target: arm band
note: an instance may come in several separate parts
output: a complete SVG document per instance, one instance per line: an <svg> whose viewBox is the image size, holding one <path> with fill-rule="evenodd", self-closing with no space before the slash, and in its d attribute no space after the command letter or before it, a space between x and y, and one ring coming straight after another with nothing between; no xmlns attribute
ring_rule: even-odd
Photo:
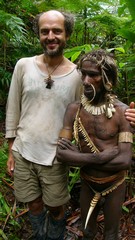
<svg viewBox="0 0 135 240"><path fill-rule="evenodd" d="M72 131L73 130L64 128L62 129L61 130L59 136L59 138L65 138L71 140L73 139Z"/></svg>
<svg viewBox="0 0 135 240"><path fill-rule="evenodd" d="M118 138L118 142L126 142L133 143L133 134L130 132L120 132Z"/></svg>

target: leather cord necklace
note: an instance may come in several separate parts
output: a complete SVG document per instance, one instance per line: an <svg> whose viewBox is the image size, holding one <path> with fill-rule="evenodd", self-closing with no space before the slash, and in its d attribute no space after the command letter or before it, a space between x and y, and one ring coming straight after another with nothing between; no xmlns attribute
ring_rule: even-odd
<svg viewBox="0 0 135 240"><path fill-rule="evenodd" d="M53 74L51 73L55 73L54 72L62 63L64 59L63 57L62 59L54 68L50 73L49 69L47 65L49 64L45 63L48 74L48 77L45 79L44 80L46 84L46 88L51 89L52 85L53 85L54 81L51 76Z"/></svg>

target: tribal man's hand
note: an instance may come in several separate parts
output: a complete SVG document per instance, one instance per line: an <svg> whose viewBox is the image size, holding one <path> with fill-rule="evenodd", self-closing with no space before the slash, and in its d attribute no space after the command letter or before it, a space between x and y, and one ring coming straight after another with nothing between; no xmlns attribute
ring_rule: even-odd
<svg viewBox="0 0 135 240"><path fill-rule="evenodd" d="M70 149L68 150L79 152L79 151L76 145L73 144L70 140L63 138L62 138L58 140L58 145L61 149L65 150Z"/></svg>

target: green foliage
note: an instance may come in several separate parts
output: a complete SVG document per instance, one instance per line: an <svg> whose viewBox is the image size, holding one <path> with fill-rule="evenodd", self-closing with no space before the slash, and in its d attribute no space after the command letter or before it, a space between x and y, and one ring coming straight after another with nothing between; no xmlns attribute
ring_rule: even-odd
<svg viewBox="0 0 135 240"><path fill-rule="evenodd" d="M1 236L3 240L8 240L8 239L2 229L0 229L0 236Z"/></svg>
<svg viewBox="0 0 135 240"><path fill-rule="evenodd" d="M84 45L75 47L68 49L66 49L64 54L65 56L66 57L72 61L73 62L74 62L79 59L80 55L81 55L91 50L92 48L93 47L88 44L86 44Z"/></svg>
<svg viewBox="0 0 135 240"><path fill-rule="evenodd" d="M0 222L5 222L8 217L8 223L10 227L12 226L16 228L17 231L17 228L20 228L20 226L16 220L14 218L13 214L11 210L11 208L7 203L3 195L2 194L1 192L0 195ZM0 234L3 238L3 239L7 240L8 239L3 230L1 228Z"/></svg>
<svg viewBox="0 0 135 240"><path fill-rule="evenodd" d="M2 87L6 87L4 88L9 87L10 84L11 74L12 76L11 72L7 71L4 71L6 70L2 67L0 67L0 73L1 79L0 84L1 88L0 93L1 91L0 96L1 98L2 96L2 92L3 94L4 96L6 94L4 93L3 93L2 88ZM2 99L0 99L0 102L2 102Z"/></svg>
<svg viewBox="0 0 135 240"><path fill-rule="evenodd" d="M76 167L71 167L69 171L69 181L68 188L70 193L71 191L72 190L74 186L80 178L80 168Z"/></svg>
<svg viewBox="0 0 135 240"><path fill-rule="evenodd" d="M6 42L9 43L6 41L13 42L11 43L15 46L19 44L23 44L27 42L26 39L26 34L27 32L24 27L25 25L23 21L19 18L12 14L7 13L2 10L0 10L0 15L2 16L0 20L0 27L3 29L1 33L0 39L2 40L2 35L3 37L3 45L5 41Z"/></svg>
<svg viewBox="0 0 135 240"><path fill-rule="evenodd" d="M122 206L122 209L127 213L129 213L129 209L125 206Z"/></svg>
<svg viewBox="0 0 135 240"><path fill-rule="evenodd" d="M6 201L6 196L5 198L6 193L3 189L2 191L3 185L2 178L3 178L10 184L11 181L8 175L6 178L6 164L8 156L8 146L7 142L4 138L4 136L1 132L0 134L0 138L1 142L0 149L0 185L2 192L0 192L0 223L1 227L0 232L0 239L6 240L10 240L14 239L17 240L21 239L17 237L17 232L21 227L21 225L15 217L14 214L14 207L10 207L12 206ZM16 208L16 213L20 213L18 212L22 209L19 208ZM5 226L6 225L8 225L9 230L8 234ZM3 195L2 193L3 191Z"/></svg>
<svg viewBox="0 0 135 240"><path fill-rule="evenodd" d="M118 85L116 91L118 95L122 101L129 105L129 104L131 101L135 101L134 97L135 87L135 83L134 85L135 79L135 57L133 53L128 54L128 53L126 50L125 53L116 53L118 66L119 74Z"/></svg>
<svg viewBox="0 0 135 240"><path fill-rule="evenodd" d="M129 10L132 18L135 20L135 1L133 0L126 0L126 3Z"/></svg>
<svg viewBox="0 0 135 240"><path fill-rule="evenodd" d="M11 215L11 209L6 202L1 192L0 194L0 216L1 216L0 220L1 220L7 216L8 214Z"/></svg>
<svg viewBox="0 0 135 240"><path fill-rule="evenodd" d="M0 139L2 142L0 148L0 183L1 185L1 181L2 177L6 176L5 175L6 169L6 164L8 156L8 145L6 139L5 141L4 136L1 132L0 134Z"/></svg>

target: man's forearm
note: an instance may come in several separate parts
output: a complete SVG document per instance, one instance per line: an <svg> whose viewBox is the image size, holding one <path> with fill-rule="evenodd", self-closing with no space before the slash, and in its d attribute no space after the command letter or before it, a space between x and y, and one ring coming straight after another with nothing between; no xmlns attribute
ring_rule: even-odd
<svg viewBox="0 0 135 240"><path fill-rule="evenodd" d="M9 155L12 154L12 146L14 142L15 138L9 138L8 141L8 147Z"/></svg>
<svg viewBox="0 0 135 240"><path fill-rule="evenodd" d="M113 159L118 153L118 148L116 147L105 150L103 152L93 153L83 153L74 151L67 149L61 149L59 146L57 150L57 155L58 161L68 164L68 165L81 167L87 165L92 165L96 163L97 166L98 164L101 168L101 165Z"/></svg>
<svg viewBox="0 0 135 240"><path fill-rule="evenodd" d="M128 154L124 153L119 155L118 156L110 161L109 161L105 163L101 166L97 164L93 164L93 169L98 170L102 170L104 172L117 172L123 170L128 170L131 164L132 154L128 153L126 153Z"/></svg>

